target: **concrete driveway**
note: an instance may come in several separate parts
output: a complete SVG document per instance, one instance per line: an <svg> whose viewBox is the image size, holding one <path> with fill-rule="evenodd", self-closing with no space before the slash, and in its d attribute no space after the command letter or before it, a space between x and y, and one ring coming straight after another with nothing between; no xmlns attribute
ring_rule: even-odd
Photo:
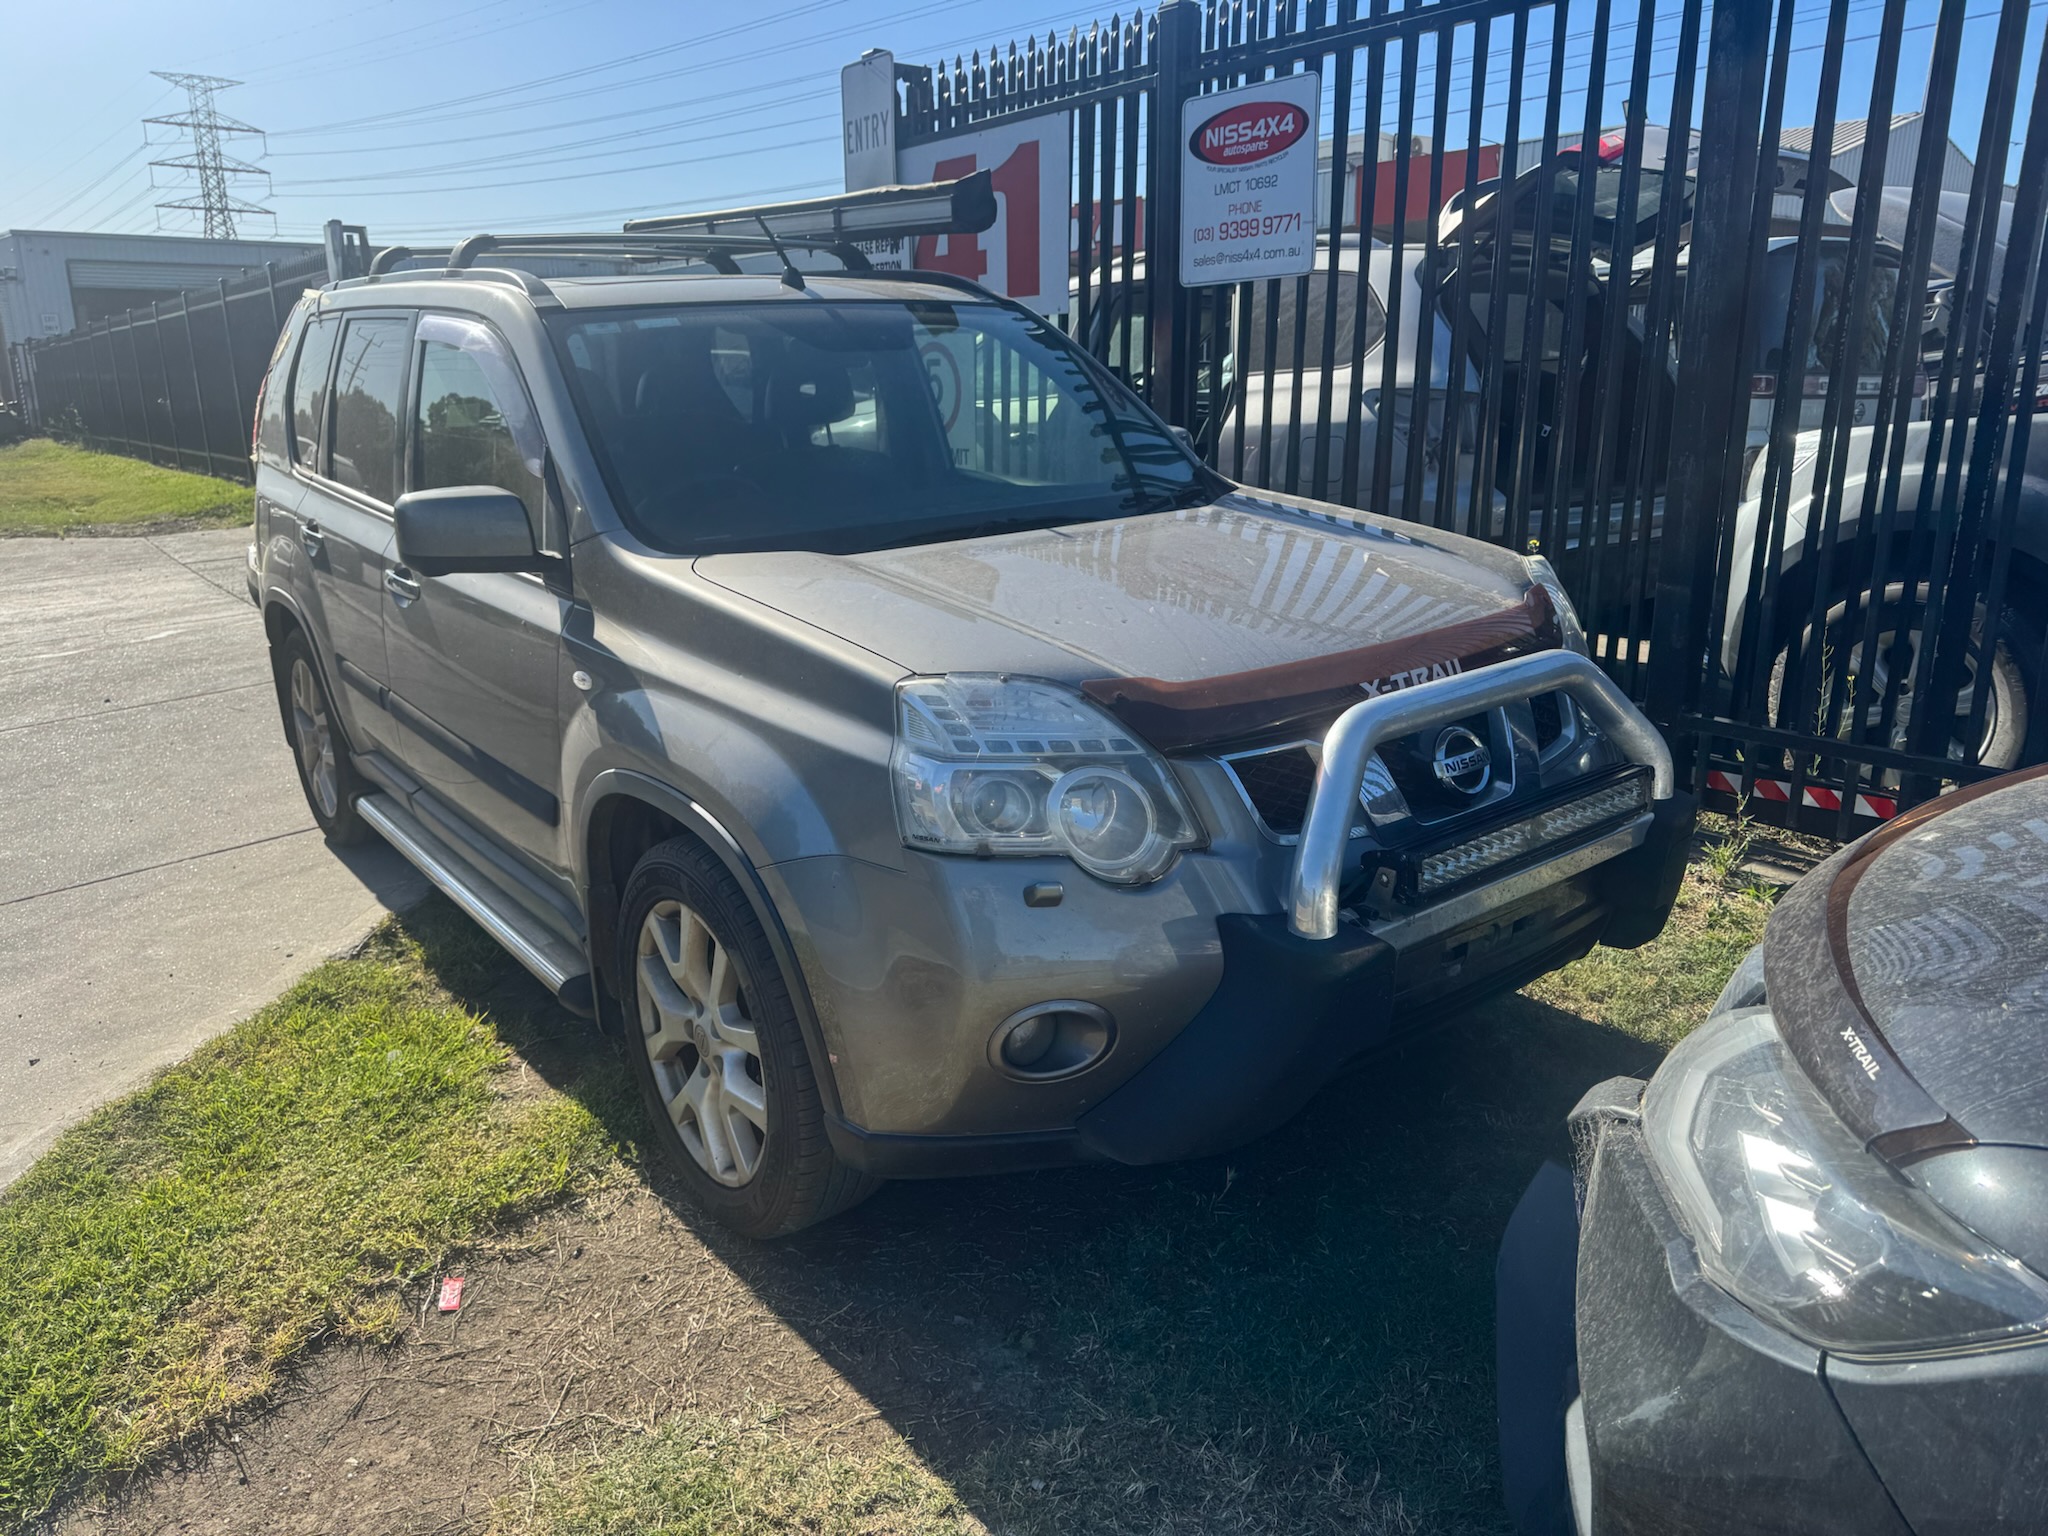
<svg viewBox="0 0 2048 1536"><path fill-rule="evenodd" d="M246 530L126 538L0 540L0 1184L16 1178L63 1127L252 1011L322 959L353 944L387 911L419 899L426 884L382 843L337 854L314 828L282 737L260 618L246 597L242 575Z"/></svg>

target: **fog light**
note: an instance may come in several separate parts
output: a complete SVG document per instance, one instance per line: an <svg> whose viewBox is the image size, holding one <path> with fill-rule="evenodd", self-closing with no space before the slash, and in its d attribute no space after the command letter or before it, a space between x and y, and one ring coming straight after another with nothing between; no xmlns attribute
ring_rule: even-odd
<svg viewBox="0 0 2048 1536"><path fill-rule="evenodd" d="M1004 1063L1019 1069L1028 1069L1036 1065L1046 1054L1054 1043L1058 1030L1056 1016L1051 1013L1040 1013L1024 1018L1002 1035L1000 1050Z"/></svg>
<svg viewBox="0 0 2048 1536"><path fill-rule="evenodd" d="M1114 1040L1114 1024L1107 1011L1094 1004L1074 999L1040 1003L1014 1013L997 1026L989 1040L990 1063L1010 1077L1032 1081L1047 1081L1071 1076L1092 1067L1107 1054Z"/></svg>

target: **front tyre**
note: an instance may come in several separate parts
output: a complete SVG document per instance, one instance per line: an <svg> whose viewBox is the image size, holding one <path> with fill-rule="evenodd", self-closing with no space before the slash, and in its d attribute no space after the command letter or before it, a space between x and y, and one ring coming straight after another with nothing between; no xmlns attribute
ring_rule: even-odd
<svg viewBox="0 0 2048 1536"><path fill-rule="evenodd" d="M356 773L332 701L304 633L291 628L272 649L272 663L287 742L291 748L308 805L327 842L340 847L361 844L371 836L371 829L356 811L355 802L369 787Z"/></svg>
<svg viewBox="0 0 2048 1536"><path fill-rule="evenodd" d="M693 839L675 839L648 851L635 866L622 899L618 962L628 1026L627 1050L661 1146L703 1207L721 1223L749 1237L766 1238L794 1232L850 1207L871 1192L876 1182L839 1162L826 1139L823 1106L786 979L749 902L722 864Z"/></svg>

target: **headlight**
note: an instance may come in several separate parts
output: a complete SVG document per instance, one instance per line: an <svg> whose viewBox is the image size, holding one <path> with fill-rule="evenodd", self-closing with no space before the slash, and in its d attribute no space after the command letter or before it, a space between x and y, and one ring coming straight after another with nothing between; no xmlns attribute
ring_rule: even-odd
<svg viewBox="0 0 2048 1536"><path fill-rule="evenodd" d="M1523 563L1530 583L1544 587L1555 610L1565 646L1582 655L1591 655L1587 637L1574 607L1561 582L1547 558L1540 556L1524 556Z"/></svg>
<svg viewBox="0 0 2048 1536"><path fill-rule="evenodd" d="M1065 855L1095 877L1117 883L1140 884L1163 876L1181 850L1199 841L1198 823L1167 766L1111 716L1072 692L1049 683L987 675L955 674L905 681L898 688L898 729L892 764L900 827L905 845L930 851L996 856Z"/></svg>
<svg viewBox="0 0 2048 1536"><path fill-rule="evenodd" d="M1696 1245L1702 1271L1745 1305L1818 1347L1853 1357L1941 1351L1999 1343L2048 1328L2048 1282L1951 1220L1864 1148L1810 1083L1788 1051L1767 1008L1749 1006L1713 1019L1674 1050L1647 1088L1641 1116L1646 1143Z"/></svg>

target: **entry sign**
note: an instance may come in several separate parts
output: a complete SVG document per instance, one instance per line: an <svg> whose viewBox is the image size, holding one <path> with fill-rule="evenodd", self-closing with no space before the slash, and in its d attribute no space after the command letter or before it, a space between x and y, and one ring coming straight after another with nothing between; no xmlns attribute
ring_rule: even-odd
<svg viewBox="0 0 2048 1536"><path fill-rule="evenodd" d="M1180 280L1184 286L1203 286L1308 274L1314 268L1320 79L1316 73L1297 73L1232 91L1199 96L1184 103L1182 115Z"/></svg>

